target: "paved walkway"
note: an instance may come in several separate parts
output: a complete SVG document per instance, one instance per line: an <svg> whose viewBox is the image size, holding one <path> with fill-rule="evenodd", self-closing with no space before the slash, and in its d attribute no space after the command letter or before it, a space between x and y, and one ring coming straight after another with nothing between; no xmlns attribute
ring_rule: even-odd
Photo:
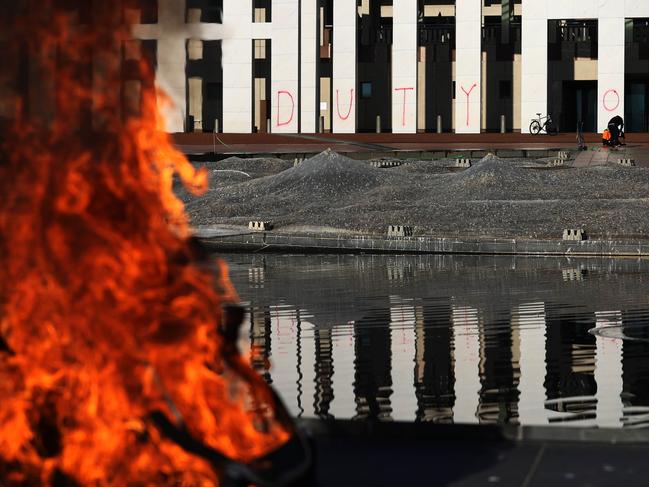
<svg viewBox="0 0 649 487"><path fill-rule="evenodd" d="M583 167L602 166L611 163L616 163L620 159L632 159L637 166L649 167L649 148L643 144L632 144L613 151L612 149L603 147L593 147L589 150L578 153L573 163L573 167Z"/></svg>
<svg viewBox="0 0 649 487"><path fill-rule="evenodd" d="M522 150L547 149L576 150L577 144L575 134L561 134L556 136L521 134L375 134L322 134L300 135L264 134L230 134L191 133L173 135L174 140L181 150L189 154L206 153L220 153L224 154L241 153L247 154L310 153L320 152L329 148L341 153L359 152L410 151L488 150L503 149ZM627 135L628 148L641 148L649 151L649 133L647 134L631 134ZM599 134L585 134L586 143L591 147L600 148L600 139Z"/></svg>

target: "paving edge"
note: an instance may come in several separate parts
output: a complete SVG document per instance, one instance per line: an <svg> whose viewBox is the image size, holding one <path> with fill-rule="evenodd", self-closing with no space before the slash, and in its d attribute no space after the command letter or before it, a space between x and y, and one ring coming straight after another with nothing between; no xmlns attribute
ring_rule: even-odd
<svg viewBox="0 0 649 487"><path fill-rule="evenodd" d="M255 232L226 235L213 235L199 231L196 236L208 249L216 251L256 252L343 253L428 254L471 254L496 255L561 256L606 257L649 257L649 241L588 240L582 241L511 239L478 239L423 237L381 237L356 235L304 234L286 234L274 232Z"/></svg>
<svg viewBox="0 0 649 487"><path fill-rule="evenodd" d="M387 422L344 420L325 420L314 418L299 418L298 425L314 436L355 437L377 440L405 440L411 441L422 440L466 441L474 442L485 441L503 441L523 443L534 442L606 443L611 444L649 444L649 429L631 429L615 428L544 426L496 425L440 424L416 422Z"/></svg>

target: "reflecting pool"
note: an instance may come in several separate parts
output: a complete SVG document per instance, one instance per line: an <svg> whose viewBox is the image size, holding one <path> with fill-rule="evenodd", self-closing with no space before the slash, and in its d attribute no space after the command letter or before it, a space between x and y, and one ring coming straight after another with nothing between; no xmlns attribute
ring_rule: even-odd
<svg viewBox="0 0 649 487"><path fill-rule="evenodd" d="M242 334L242 347L257 350L251 357L256 368L279 392L294 415L301 417L476 423L550 424L628 428L649 426L649 261L636 259L589 259L453 256L309 255L228 254L223 256L230 266L231 278L249 312Z"/></svg>

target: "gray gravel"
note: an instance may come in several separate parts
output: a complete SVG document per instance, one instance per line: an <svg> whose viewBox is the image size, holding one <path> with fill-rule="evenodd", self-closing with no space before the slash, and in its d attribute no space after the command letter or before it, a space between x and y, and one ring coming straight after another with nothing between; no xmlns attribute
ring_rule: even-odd
<svg viewBox="0 0 649 487"><path fill-rule="evenodd" d="M294 168L292 162L262 159L253 160L233 159L215 164L220 169L247 172L249 178L235 172L212 174L213 189L200 198L184 197L193 225L200 226L223 224L246 224L251 220L272 220L278 230L291 231L322 227L358 232L384 234L387 224L402 224L415 226L415 235L555 238L561 235L563 229L584 227L592 238L641 237L649 234L649 169L613 165L587 168L546 169L543 161L503 159L488 156L462 172L450 168L455 160L410 161L399 167L382 170L327 150Z"/></svg>

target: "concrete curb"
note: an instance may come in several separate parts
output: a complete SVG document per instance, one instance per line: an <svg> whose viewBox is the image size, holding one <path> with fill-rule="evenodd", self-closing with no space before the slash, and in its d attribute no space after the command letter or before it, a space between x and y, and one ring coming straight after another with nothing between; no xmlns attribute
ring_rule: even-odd
<svg viewBox="0 0 649 487"><path fill-rule="evenodd" d="M423 439L427 440L464 441L507 441L524 443L535 442L606 444L627 444L646 445L649 441L649 429L602 428L551 426L487 425L418 423L357 421L349 420L322 420L314 418L301 418L297 424L314 435L323 435L390 440L407 438L411 440Z"/></svg>
<svg viewBox="0 0 649 487"><path fill-rule="evenodd" d="M258 252L346 253L439 254L529 255L534 256L632 257L649 257L649 241L630 241L596 240L574 241L549 240L498 239L441 238L431 237L381 237L357 235L297 234L287 234L268 232L216 235L202 234L200 232L196 235L207 248L215 251Z"/></svg>

